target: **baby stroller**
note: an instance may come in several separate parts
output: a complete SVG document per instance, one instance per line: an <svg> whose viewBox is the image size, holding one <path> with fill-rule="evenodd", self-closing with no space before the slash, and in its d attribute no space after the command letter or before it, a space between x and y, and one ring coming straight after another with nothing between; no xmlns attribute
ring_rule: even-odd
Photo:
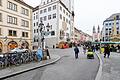
<svg viewBox="0 0 120 80"><path fill-rule="evenodd" d="M90 48L87 53L87 59L94 59L94 53Z"/></svg>

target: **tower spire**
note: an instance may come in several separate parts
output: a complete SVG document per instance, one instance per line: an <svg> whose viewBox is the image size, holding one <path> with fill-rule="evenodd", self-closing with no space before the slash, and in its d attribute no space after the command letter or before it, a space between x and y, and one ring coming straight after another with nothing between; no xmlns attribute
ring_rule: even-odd
<svg viewBox="0 0 120 80"><path fill-rule="evenodd" d="M100 33L100 28L98 24L98 33Z"/></svg>
<svg viewBox="0 0 120 80"><path fill-rule="evenodd" d="M95 26L93 26L93 33L96 33Z"/></svg>

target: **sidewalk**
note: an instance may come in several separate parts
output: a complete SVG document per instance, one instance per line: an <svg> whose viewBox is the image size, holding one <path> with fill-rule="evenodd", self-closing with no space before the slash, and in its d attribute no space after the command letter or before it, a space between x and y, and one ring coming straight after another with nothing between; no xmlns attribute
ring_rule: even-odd
<svg viewBox="0 0 120 80"><path fill-rule="evenodd" d="M111 52L111 54L110 58L104 58L104 54L99 54L102 60L103 65L102 66L102 75L100 80L120 80L120 53L115 53Z"/></svg>
<svg viewBox="0 0 120 80"><path fill-rule="evenodd" d="M38 62L32 62L27 64L23 64L19 66L15 67L17 66L12 67L14 66L0 70L0 80L2 79L6 79L5 78L13 76L21 73L29 71L35 69L48 65L56 62L60 59L60 56L55 55L51 55L51 59Z"/></svg>

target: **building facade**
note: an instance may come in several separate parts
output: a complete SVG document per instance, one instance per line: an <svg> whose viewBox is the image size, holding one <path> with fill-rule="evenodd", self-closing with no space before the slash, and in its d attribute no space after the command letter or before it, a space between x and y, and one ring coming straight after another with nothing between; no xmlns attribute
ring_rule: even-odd
<svg viewBox="0 0 120 80"><path fill-rule="evenodd" d="M97 31L96 30L95 26L93 26L93 30L92 39L93 42L100 42L101 35L100 30L100 28L98 24Z"/></svg>
<svg viewBox="0 0 120 80"><path fill-rule="evenodd" d="M89 34L82 32L84 31L79 30L76 28L74 28L74 42L78 44L82 44L82 43L90 41L91 43L92 39L92 36L88 35Z"/></svg>
<svg viewBox="0 0 120 80"><path fill-rule="evenodd" d="M45 45L49 47L53 47L52 46L57 44L62 41L66 42L71 40L73 39L74 27L74 14L72 6L73 7L74 7L71 2L73 0L68 0L70 1L69 3L71 4L67 5L65 1L69 1L67 0L42 0L40 5L35 8L34 7L33 14L33 37L34 47L37 48L38 46L38 31L39 31L38 27L41 21L43 22L44 26L44 31L47 33L49 33L49 35L45 35ZM50 26L47 26L48 25Z"/></svg>
<svg viewBox="0 0 120 80"><path fill-rule="evenodd" d="M101 40L105 42L107 41L111 41L111 36L113 34L113 31L117 36L120 33L120 13L113 14L103 22L103 28L102 28ZM115 19L114 19L115 18ZM115 29L115 30L114 29ZM114 31L113 30L114 30Z"/></svg>
<svg viewBox="0 0 120 80"><path fill-rule="evenodd" d="M0 0L0 52L7 52L17 47L22 48L29 48L29 49L31 48L32 30L32 7L28 5L24 2L21 0Z"/></svg>

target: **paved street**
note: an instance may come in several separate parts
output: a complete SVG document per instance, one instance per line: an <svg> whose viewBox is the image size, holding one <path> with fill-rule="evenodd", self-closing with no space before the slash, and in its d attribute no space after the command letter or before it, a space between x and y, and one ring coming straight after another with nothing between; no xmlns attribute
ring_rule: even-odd
<svg viewBox="0 0 120 80"><path fill-rule="evenodd" d="M115 53L111 52L111 54L110 59L106 58L105 57L104 59L102 54L101 56L103 63L103 71L102 69L103 73L102 71L102 76L101 80L120 80L120 53Z"/></svg>
<svg viewBox="0 0 120 80"><path fill-rule="evenodd" d="M56 54L61 56L61 60L58 61L58 62L51 65L45 66L47 67L38 68L38 69L23 73L19 75L17 75L13 77L6 79L4 80L94 80L98 69L99 63L99 61L97 57L95 55L95 59L89 59L89 60L87 59L85 54L82 53L82 49L79 51L81 51L79 55L79 59L75 59L74 56L74 54L73 49L51 49L50 52L52 54Z"/></svg>

